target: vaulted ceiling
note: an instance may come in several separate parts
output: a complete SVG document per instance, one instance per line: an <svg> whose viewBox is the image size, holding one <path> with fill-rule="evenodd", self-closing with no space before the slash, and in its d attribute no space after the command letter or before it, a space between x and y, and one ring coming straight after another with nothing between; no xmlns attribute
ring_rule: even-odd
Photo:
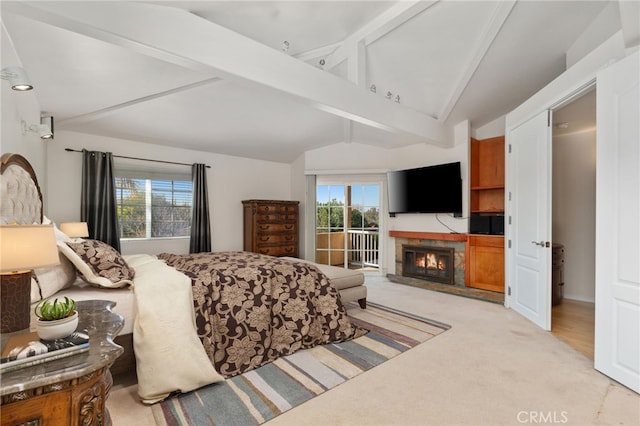
<svg viewBox="0 0 640 426"><path fill-rule="evenodd" d="M417 143L450 146L452 126L468 118L475 129L509 112L565 70L565 54L610 2L602 1L171 1L123 2L1 1L2 21L21 62L32 80L41 110L53 116L58 129L288 163L307 150L346 141L391 148ZM596 33L602 42L617 29L616 19Z"/></svg>

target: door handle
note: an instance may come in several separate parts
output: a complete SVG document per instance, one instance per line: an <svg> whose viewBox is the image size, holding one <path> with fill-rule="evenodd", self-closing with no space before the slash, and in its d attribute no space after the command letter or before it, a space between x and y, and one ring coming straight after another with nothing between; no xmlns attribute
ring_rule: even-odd
<svg viewBox="0 0 640 426"><path fill-rule="evenodd" d="M545 242L543 241L538 242L534 241L531 241L531 243L532 243L539 246L543 247L545 246Z"/></svg>

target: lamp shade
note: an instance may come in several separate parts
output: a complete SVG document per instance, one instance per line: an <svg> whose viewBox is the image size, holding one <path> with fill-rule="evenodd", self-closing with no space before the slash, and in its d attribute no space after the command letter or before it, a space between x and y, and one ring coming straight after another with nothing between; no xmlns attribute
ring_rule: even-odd
<svg viewBox="0 0 640 426"><path fill-rule="evenodd" d="M68 236L74 238L85 238L89 236L88 227L86 222L71 222L67 223L62 223L60 226L60 230Z"/></svg>
<svg viewBox="0 0 640 426"><path fill-rule="evenodd" d="M53 226L51 225L2 225L0 228L0 273L30 270L38 267L51 266L59 263L59 258Z"/></svg>

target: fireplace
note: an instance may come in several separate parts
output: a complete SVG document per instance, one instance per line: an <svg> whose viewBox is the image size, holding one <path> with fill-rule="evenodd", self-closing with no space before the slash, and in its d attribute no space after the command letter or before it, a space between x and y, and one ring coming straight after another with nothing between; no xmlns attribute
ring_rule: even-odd
<svg viewBox="0 0 640 426"><path fill-rule="evenodd" d="M454 257L455 248L443 247L422 246L402 245L402 276L417 278L450 285L455 285Z"/></svg>

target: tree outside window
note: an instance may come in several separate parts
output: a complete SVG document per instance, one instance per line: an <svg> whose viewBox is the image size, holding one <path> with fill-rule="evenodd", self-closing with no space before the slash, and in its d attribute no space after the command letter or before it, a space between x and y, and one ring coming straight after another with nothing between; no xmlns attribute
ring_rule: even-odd
<svg viewBox="0 0 640 426"><path fill-rule="evenodd" d="M117 210L122 238L153 238L186 237L190 235L192 200L192 181L158 179L144 179L121 177L116 177L116 185L118 210Z"/></svg>

